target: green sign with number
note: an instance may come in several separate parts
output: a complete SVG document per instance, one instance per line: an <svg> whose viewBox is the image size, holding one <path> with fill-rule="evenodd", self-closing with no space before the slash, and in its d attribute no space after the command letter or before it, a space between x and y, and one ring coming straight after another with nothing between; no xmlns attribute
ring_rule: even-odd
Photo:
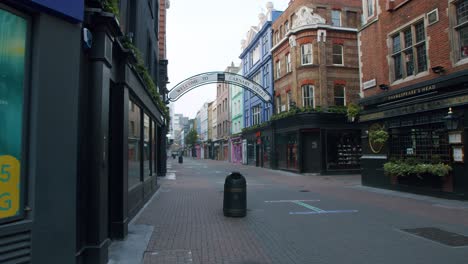
<svg viewBox="0 0 468 264"><path fill-rule="evenodd" d="M22 135L25 65L26 46L27 34L27 21L23 18L0 8L0 219L11 217L19 214L20 202L20 192L22 184L20 180L20 174L22 147Z"/></svg>

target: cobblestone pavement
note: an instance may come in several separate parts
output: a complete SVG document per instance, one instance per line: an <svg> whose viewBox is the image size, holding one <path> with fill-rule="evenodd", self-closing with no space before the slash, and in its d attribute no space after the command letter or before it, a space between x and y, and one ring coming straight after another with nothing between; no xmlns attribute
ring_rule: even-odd
<svg viewBox="0 0 468 264"><path fill-rule="evenodd" d="M468 236L468 203L408 195L396 192L386 192L360 186L360 176L307 176L286 172L232 164L220 161L184 159L183 164L178 164L176 160L168 160L168 170L170 177L160 178L161 186L156 196L136 218L135 225L153 226L153 232L143 257L143 263L183 264L188 263L211 264L243 264L278 263L283 264L296 263L300 264L317 263L422 263L434 263L467 264L468 247L450 247L400 231L406 228L433 227ZM248 186L248 212L245 218L223 217L222 207L224 178L232 171L239 171L246 177Z"/></svg>

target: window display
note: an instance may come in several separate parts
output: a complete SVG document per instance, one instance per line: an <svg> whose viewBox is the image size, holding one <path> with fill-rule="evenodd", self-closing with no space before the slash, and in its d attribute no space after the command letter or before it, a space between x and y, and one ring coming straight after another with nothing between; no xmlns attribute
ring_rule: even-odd
<svg viewBox="0 0 468 264"><path fill-rule="evenodd" d="M21 174L23 139L23 120L25 73L26 47L27 31L27 20L5 10L0 9L0 116L0 122L2 129L0 136L0 220L20 215L21 199L21 190L25 184L21 181Z"/></svg>

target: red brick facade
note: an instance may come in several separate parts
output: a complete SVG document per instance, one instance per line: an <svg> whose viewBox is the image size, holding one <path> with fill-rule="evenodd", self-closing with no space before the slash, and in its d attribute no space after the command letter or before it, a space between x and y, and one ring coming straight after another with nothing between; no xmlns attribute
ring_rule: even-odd
<svg viewBox="0 0 468 264"><path fill-rule="evenodd" d="M159 28L159 32L158 36L159 46L158 44L159 50L159 54L158 54L160 59L166 59L166 19L167 21L166 15L166 11L169 7L169 0L160 0L159 3L159 24L158 22Z"/></svg>
<svg viewBox="0 0 468 264"><path fill-rule="evenodd" d="M335 105L334 98L334 87L337 81L346 83L345 88L346 105L352 102L356 103L359 98L359 71L357 41L357 23L361 14L361 1L347 1L343 0L327 1L296 0L290 2L289 6L273 24L273 48L272 53L274 64L274 82L275 94L280 96L282 105L286 105L282 110L288 110L287 93L290 89L290 101L295 102L298 107L303 107L302 86L309 84L314 86L314 106L326 107ZM298 18L297 12L304 6L312 9L314 16L318 15L325 20L325 24L319 23L293 28L294 24ZM312 63L303 65L301 59L301 45L312 43ZM343 45L343 61L342 65L333 64L333 44ZM341 26L331 26L331 10L341 11ZM290 54L291 66L287 72L287 54ZM277 74L278 62L280 60L280 75Z"/></svg>
<svg viewBox="0 0 468 264"><path fill-rule="evenodd" d="M365 97L374 95L384 92L378 87L380 83L388 85L390 91L417 83L440 77L439 73L434 73L431 68L437 66L443 66L445 75L468 69L468 64L460 61L458 52L459 48L454 27L455 21L449 21L456 18L454 1L400 0L395 1L383 0L376 0L375 15L369 19L365 19L365 23L360 30L359 37L360 44L362 83L375 79L376 86L362 90ZM427 62L427 70L411 76L397 80L393 77L394 73L391 54L392 50L392 36L399 31L411 25L417 21L424 21L426 38ZM438 21L430 25L428 21L428 13L436 9L438 13Z"/></svg>

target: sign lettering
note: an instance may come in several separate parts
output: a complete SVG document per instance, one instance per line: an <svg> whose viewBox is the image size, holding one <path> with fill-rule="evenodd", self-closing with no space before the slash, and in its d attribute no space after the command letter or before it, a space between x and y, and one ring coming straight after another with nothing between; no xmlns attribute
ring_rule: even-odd
<svg viewBox="0 0 468 264"><path fill-rule="evenodd" d="M0 156L0 219L17 215L19 213L20 195L20 162L15 158L8 155Z"/></svg>
<svg viewBox="0 0 468 264"><path fill-rule="evenodd" d="M445 99L423 103L416 104L398 108L383 111L361 115L360 120L362 122L384 118L410 114L438 109L441 109L460 105L464 105L468 104L468 95L459 96Z"/></svg>
<svg viewBox="0 0 468 264"><path fill-rule="evenodd" d="M269 93L260 85L242 76L233 73L225 72L212 72L210 73L206 73L194 76L180 83L173 88L168 94L168 99L171 101L175 101L184 94L189 91L197 87L205 84L221 82L225 82L240 86L251 91L260 97L263 101L267 102L271 102L271 97Z"/></svg>

